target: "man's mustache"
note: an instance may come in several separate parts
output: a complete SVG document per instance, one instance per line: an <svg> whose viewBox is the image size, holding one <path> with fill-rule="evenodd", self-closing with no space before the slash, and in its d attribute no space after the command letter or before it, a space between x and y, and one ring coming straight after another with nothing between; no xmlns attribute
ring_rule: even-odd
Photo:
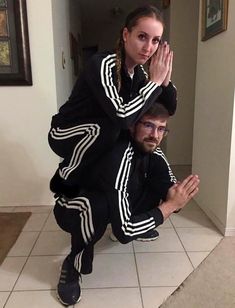
<svg viewBox="0 0 235 308"><path fill-rule="evenodd" d="M149 137L151 138L145 138L144 141L148 142L152 142L158 144L159 141L155 138L153 137Z"/></svg>

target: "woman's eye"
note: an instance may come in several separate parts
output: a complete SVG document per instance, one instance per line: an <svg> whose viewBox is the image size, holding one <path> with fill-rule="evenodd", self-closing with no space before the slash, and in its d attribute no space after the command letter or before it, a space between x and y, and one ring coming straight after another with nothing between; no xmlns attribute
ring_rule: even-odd
<svg viewBox="0 0 235 308"><path fill-rule="evenodd" d="M159 44L160 42L160 38L157 38L153 39L153 44Z"/></svg>
<svg viewBox="0 0 235 308"><path fill-rule="evenodd" d="M141 40L144 40L145 39L145 35L143 34L139 34L138 38Z"/></svg>

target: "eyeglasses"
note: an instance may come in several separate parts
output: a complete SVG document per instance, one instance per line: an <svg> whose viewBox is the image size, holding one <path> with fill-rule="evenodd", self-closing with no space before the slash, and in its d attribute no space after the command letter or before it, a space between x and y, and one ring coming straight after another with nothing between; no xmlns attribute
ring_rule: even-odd
<svg viewBox="0 0 235 308"><path fill-rule="evenodd" d="M158 134L163 136L164 137L168 134L169 130L169 129L164 126L157 126L153 123L146 121L137 121L143 125L147 133L148 131L149 133L154 131L154 133L156 129L158 133Z"/></svg>

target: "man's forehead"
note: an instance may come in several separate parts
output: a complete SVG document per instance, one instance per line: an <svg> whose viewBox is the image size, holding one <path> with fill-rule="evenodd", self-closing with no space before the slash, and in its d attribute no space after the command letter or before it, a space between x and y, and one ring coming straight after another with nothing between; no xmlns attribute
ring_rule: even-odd
<svg viewBox="0 0 235 308"><path fill-rule="evenodd" d="M167 122L168 118L164 116L158 116L144 115L141 119L141 121L145 122L147 121L151 122L155 124L159 123L163 124L167 124Z"/></svg>

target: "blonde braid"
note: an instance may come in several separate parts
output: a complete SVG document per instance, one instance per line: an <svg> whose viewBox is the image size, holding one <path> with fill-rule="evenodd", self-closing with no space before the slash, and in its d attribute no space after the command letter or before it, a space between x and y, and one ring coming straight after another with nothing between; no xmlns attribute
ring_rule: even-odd
<svg viewBox="0 0 235 308"><path fill-rule="evenodd" d="M121 87L121 71L123 51L123 47L122 30L121 33L120 37L117 42L116 47L116 68L117 78L118 92L120 91Z"/></svg>

